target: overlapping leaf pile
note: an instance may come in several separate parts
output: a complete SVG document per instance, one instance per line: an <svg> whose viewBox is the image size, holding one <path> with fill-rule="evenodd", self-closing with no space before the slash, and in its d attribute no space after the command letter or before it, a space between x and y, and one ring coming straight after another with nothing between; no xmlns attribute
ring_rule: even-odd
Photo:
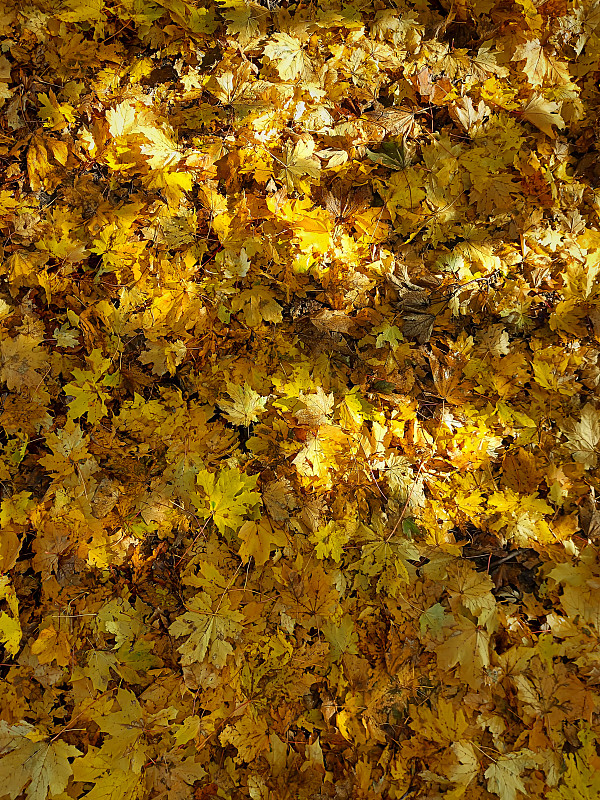
<svg viewBox="0 0 600 800"><path fill-rule="evenodd" d="M0 18L2 284L0 298L3 447L0 558L0 793L15 800L241 798L502 798L592 799L600 795L600 570L598 535L600 189L597 155L600 4L585 0L460 0L447 9L433 1L303 4L166 0L42 0L25 5L7 1Z"/></svg>

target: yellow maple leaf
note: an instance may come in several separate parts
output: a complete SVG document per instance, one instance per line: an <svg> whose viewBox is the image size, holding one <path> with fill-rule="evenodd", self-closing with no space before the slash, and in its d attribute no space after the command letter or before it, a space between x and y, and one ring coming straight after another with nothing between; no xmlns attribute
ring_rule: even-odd
<svg viewBox="0 0 600 800"><path fill-rule="evenodd" d="M305 407L301 407L293 413L298 421L301 425L306 425L312 427L317 427L328 422L333 412L334 404L334 397L333 393L326 394L320 385L315 393L309 393L300 392L299 399Z"/></svg>
<svg viewBox="0 0 600 800"><path fill-rule="evenodd" d="M176 370L186 356L187 350L185 343L180 339L174 342L170 342L162 340L157 342L147 341L147 350L140 355L140 361L145 364L152 364L152 373L158 375L164 375L167 370L170 375L174 375Z"/></svg>
<svg viewBox="0 0 600 800"><path fill-rule="evenodd" d="M586 404L581 411L579 420L572 422L570 426L565 426L563 430L575 461L583 464L587 470L597 467L598 460L598 454L600 450L600 413L591 402Z"/></svg>
<svg viewBox="0 0 600 800"><path fill-rule="evenodd" d="M5 381L9 390L20 390L26 387L35 391L43 383L43 376L38 371L48 363L48 354L38 346L38 338L20 334L14 338L5 338L0 345L0 352L2 359L2 365L0 369L0 379Z"/></svg>
<svg viewBox="0 0 600 800"><path fill-rule="evenodd" d="M36 96L41 105L39 112L39 116L44 120L44 127L54 131L61 131L75 121L75 109L69 103L60 103L57 98L54 92L51 88L48 94L42 93Z"/></svg>
<svg viewBox="0 0 600 800"><path fill-rule="evenodd" d="M181 664L186 665L203 661L206 656L217 669L223 668L229 655L233 652L233 646L225 639L236 639L242 631L244 617L242 613L231 609L228 600L219 600L214 611L212 598L206 592L199 592L187 603L188 611L176 618L169 628L169 632L175 637L188 636L186 640L178 649L182 655Z"/></svg>
<svg viewBox="0 0 600 800"><path fill-rule="evenodd" d="M3 54L0 58L0 107L4 106L4 101L11 98L15 90L9 88L8 84L11 82L11 64Z"/></svg>
<svg viewBox="0 0 600 800"><path fill-rule="evenodd" d="M4 754L0 760L0 779L4 795L16 798L24 792L27 800L46 800L47 796L59 796L64 790L72 773L71 765L68 759L82 754L77 748L59 739L50 742L40 741L41 736L30 723L22 722L12 726L0 720L0 751Z"/></svg>
<svg viewBox="0 0 600 800"><path fill-rule="evenodd" d="M506 489L502 492L496 492L490 496L488 502L490 509L497 511L500 516L489 525L490 529L501 534L508 539L512 539L520 546L525 546L533 540L545 543L551 542L556 539L543 515L549 515L554 513L554 509L542 498L538 498L536 494L522 495L510 489Z"/></svg>
<svg viewBox="0 0 600 800"><path fill-rule="evenodd" d="M565 123L559 113L560 109L559 104L553 101L547 100L541 95L536 93L530 99L527 104L520 112L521 117L532 124L551 138L555 138L556 134L552 127L554 125L561 130L565 127Z"/></svg>
<svg viewBox="0 0 600 800"><path fill-rule="evenodd" d="M458 665L460 677L472 687L479 689L484 685L484 670L490 665L489 650L489 634L470 620L459 615L459 621L445 641L436 645L436 653L439 667L444 670L453 668Z"/></svg>
<svg viewBox="0 0 600 800"><path fill-rule="evenodd" d="M302 179L309 178L318 179L321 171L319 159L313 154L315 147L313 138L302 138L295 145L287 144L281 160L276 159L283 168L277 178L285 180L288 192L298 189L302 191L308 191L310 183Z"/></svg>
<svg viewBox="0 0 600 800"><path fill-rule="evenodd" d="M480 764L473 743L467 740L461 740L452 742L451 749L458 762L450 767L447 774L450 779L459 785L455 789L445 795L446 800L458 800L465 792L467 787L478 774L480 769Z"/></svg>
<svg viewBox="0 0 600 800"><path fill-rule="evenodd" d="M561 775L560 784L549 792L548 796L549 800L592 800L600 796L600 772L598 768L598 756L596 750L596 735L588 724L583 724L578 733L578 737L582 745L576 754L570 754L565 756L566 771Z"/></svg>
<svg viewBox="0 0 600 800"><path fill-rule="evenodd" d="M311 72L310 60L301 43L298 39L284 32L276 32L264 49L264 55L276 64L279 75L285 81L292 81L298 78L305 79L309 77Z"/></svg>
<svg viewBox="0 0 600 800"><path fill-rule="evenodd" d="M134 130L136 123L136 110L135 105L132 101L128 100L119 104L113 108L108 109L106 113L106 120L109 126L109 131L112 137L125 136Z"/></svg>
<svg viewBox="0 0 600 800"><path fill-rule="evenodd" d="M172 137L172 130L168 124L159 121L151 109L146 106L131 100L126 100L113 108L107 110L106 117L111 135L116 138L141 134L146 140L141 139L139 144L142 154L147 156L149 166L153 169L164 168L176 162L182 157Z"/></svg>
<svg viewBox="0 0 600 800"><path fill-rule="evenodd" d="M244 761L251 763L262 753L269 749L269 742L268 729L264 719L260 718L254 719L249 715L245 715L233 725L228 725L219 736L222 745L231 744L237 749L238 754L235 758L236 762Z"/></svg>
<svg viewBox="0 0 600 800"><path fill-rule="evenodd" d="M243 312L246 323L253 328L258 326L263 322L280 323L282 320L282 308L274 298L272 292L265 287L259 286L255 286L250 289L242 291L238 296L234 298L231 304L232 313L236 313L241 310Z"/></svg>
<svg viewBox="0 0 600 800"><path fill-rule="evenodd" d="M552 330L563 331L572 336L582 338L586 337L586 318L587 314L585 310L581 308L579 299L570 298L569 299L558 302L553 312L550 317L549 323Z"/></svg>
<svg viewBox="0 0 600 800"><path fill-rule="evenodd" d="M229 469L221 472L218 476L206 470L201 470L197 473L196 481L203 494L195 493L193 499L198 508L198 513L205 518L211 518L221 533L225 533L228 529L235 529L242 525L244 516L252 514L255 508L260 501L260 493L253 491L259 476L248 476L235 469Z"/></svg>
<svg viewBox="0 0 600 800"><path fill-rule="evenodd" d="M10 614L5 611L0 611L0 640L8 653L13 656L17 654L19 649L22 636L22 632L19 617L17 596L15 590L10 584L10 579L6 574L0 577L0 601L4 600L7 603Z"/></svg>
<svg viewBox="0 0 600 800"><path fill-rule="evenodd" d="M490 631L496 610L496 601L491 592L494 584L487 574L478 572L468 563L459 563L453 564L449 572L447 587L450 594L450 601L453 609L459 601L471 614L477 617L480 625L486 625Z"/></svg>
<svg viewBox="0 0 600 800"><path fill-rule="evenodd" d="M31 140L27 153L27 164L29 181L32 191L36 191L45 186L48 178L51 174L52 170L48 157L48 152L43 139L41 136L34 135Z"/></svg>
<svg viewBox="0 0 600 800"><path fill-rule="evenodd" d="M413 711L414 720L410 725L418 734L438 743L451 743L463 738L469 726L468 722L461 708L456 706L450 701L440 696L435 707L421 706L416 707Z"/></svg>
<svg viewBox="0 0 600 800"><path fill-rule="evenodd" d="M495 759L485 772L487 783L488 791L498 795L501 800L516 800L517 793L527 794L527 790L520 776L526 768L535 767L538 763L535 755L531 750L525 749L503 755Z"/></svg>
<svg viewBox="0 0 600 800"><path fill-rule="evenodd" d="M571 83L567 64L553 58L547 53L539 39L531 39L517 47L511 61L526 61L522 68L526 75L531 86L541 86L547 79L553 86Z"/></svg>
<svg viewBox="0 0 600 800"><path fill-rule="evenodd" d="M37 657L40 664L50 664L53 660L60 666L66 666L70 663L72 655L71 650L71 644L67 635L64 631L59 631L52 625L41 630L36 640L31 647L31 653Z"/></svg>
<svg viewBox="0 0 600 800"><path fill-rule="evenodd" d="M252 557L257 566L263 566L268 560L273 546L282 547L286 545L287 539L283 530L276 528L267 518L259 521L247 521L243 523L237 533L241 543L238 553L243 563L247 563Z"/></svg>
<svg viewBox="0 0 600 800"><path fill-rule="evenodd" d="M323 254L328 251L332 243L332 227L330 218L326 211L318 207L312 207L303 214L299 205L300 201L296 201L297 205L293 218L294 223L293 228L295 236L298 240L302 250L313 250ZM309 200L308 205L312 205Z"/></svg>
<svg viewBox="0 0 600 800"><path fill-rule="evenodd" d="M219 405L223 412L226 419L234 425L247 427L258 420L259 415L265 412L265 408L268 397L263 397L256 392L246 383L242 386L235 384L228 383L227 388L227 392L231 398L231 402L223 400L219 401Z"/></svg>

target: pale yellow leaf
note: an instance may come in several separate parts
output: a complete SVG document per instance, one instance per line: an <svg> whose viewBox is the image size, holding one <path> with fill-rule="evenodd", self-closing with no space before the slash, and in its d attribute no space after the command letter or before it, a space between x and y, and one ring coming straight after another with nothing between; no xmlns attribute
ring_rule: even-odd
<svg viewBox="0 0 600 800"><path fill-rule="evenodd" d="M552 127L554 125L561 130L565 127L565 123L560 114L560 108L559 104L553 101L546 100L542 95L534 94L529 101L527 105L521 112L522 117L551 138L555 138L556 134Z"/></svg>
<svg viewBox="0 0 600 800"><path fill-rule="evenodd" d="M259 415L265 412L265 407L268 397L262 397L256 392L246 383L242 386L229 383L227 389L231 402L223 400L219 401L219 405L228 421L234 425L247 427L258 420Z"/></svg>

